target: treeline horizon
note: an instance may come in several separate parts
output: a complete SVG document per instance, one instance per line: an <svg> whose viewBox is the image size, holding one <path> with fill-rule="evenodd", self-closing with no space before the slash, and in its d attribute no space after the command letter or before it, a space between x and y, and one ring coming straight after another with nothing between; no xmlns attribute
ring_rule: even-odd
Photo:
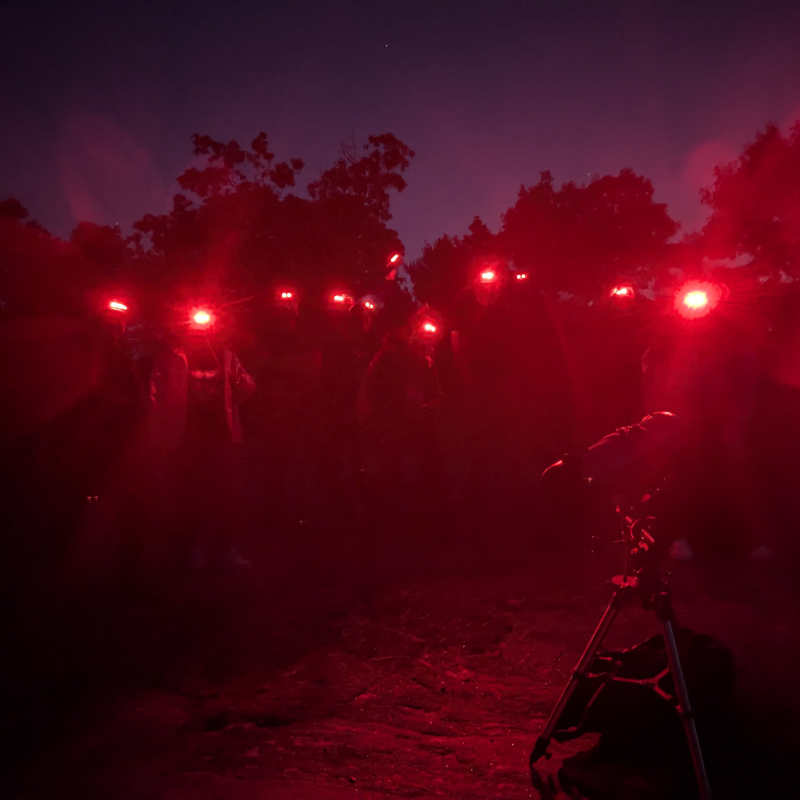
<svg viewBox="0 0 800 800"><path fill-rule="evenodd" d="M67 240L50 234L15 197L0 201L0 298L3 313L51 311L78 306L87 293L112 284L133 292L255 295L281 284L296 286L308 298L335 287L382 297L405 307L412 301L393 278L390 254L404 251L398 232L390 227L392 196L408 187L404 174L416 154L392 133L369 136L365 144L343 143L339 159L301 192L294 193L305 163L297 156L278 162L263 131L246 147L199 134L192 136L193 155L203 163L182 172L170 212L143 215L126 237L118 227L79 221ZM800 278L800 122L785 133L771 122L746 145L736 161L715 167L713 185L700 189L700 199L712 212L701 230L679 236L680 224L670 217L667 204L654 202L654 183L628 168L584 183L566 182L557 187L551 172L542 172L538 182L521 188L494 232L476 215L464 236L443 235L425 246L419 258L404 265L413 283L415 301L446 310L466 286L480 263L488 260L525 272L538 290L589 301L623 281L655 293L674 282L675 273L697 277L737 261L737 278L782 288Z"/></svg>

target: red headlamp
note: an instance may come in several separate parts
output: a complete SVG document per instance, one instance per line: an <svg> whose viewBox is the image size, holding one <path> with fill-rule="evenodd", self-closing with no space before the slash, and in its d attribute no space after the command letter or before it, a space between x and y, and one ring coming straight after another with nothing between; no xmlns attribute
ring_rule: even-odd
<svg viewBox="0 0 800 800"><path fill-rule="evenodd" d="M611 296L616 298L625 299L632 299L634 296L634 290L632 286L628 285L615 286L611 291Z"/></svg>
<svg viewBox="0 0 800 800"><path fill-rule="evenodd" d="M190 310L190 326L196 330L207 330L213 327L216 320L216 316L210 309L203 307L197 307Z"/></svg>
<svg viewBox="0 0 800 800"><path fill-rule="evenodd" d="M693 281L686 284L676 293L674 302L677 312L686 319L697 319L707 316L718 306L724 295L725 290L723 286L711 282Z"/></svg>

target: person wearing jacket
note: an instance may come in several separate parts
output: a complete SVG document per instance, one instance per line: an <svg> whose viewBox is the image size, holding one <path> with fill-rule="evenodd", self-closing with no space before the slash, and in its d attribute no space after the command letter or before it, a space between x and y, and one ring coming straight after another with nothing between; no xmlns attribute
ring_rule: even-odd
<svg viewBox="0 0 800 800"><path fill-rule="evenodd" d="M410 507L431 508L438 484L438 456L436 443L435 412L441 394L430 347L424 338L407 326L386 335L381 348L371 361L359 391L358 410L366 472L373 482L375 505L372 514L381 513L399 523Z"/></svg>
<svg viewBox="0 0 800 800"><path fill-rule="evenodd" d="M203 567L211 560L223 566L236 567L246 566L250 563L241 555L237 541L241 527L241 447L243 440L239 408L256 390L255 382L232 351L218 344L211 334L192 334L164 349L155 362L151 391L152 403L152 444L170 466L174 498L177 502L181 544L188 544L194 566Z"/></svg>

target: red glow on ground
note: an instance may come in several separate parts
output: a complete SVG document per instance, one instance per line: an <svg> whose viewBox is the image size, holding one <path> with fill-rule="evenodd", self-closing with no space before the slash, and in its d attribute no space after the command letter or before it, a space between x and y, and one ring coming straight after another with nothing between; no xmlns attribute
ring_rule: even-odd
<svg viewBox="0 0 800 800"><path fill-rule="evenodd" d="M128 310L127 305L121 302L115 300L111 300L108 305L109 309L120 312L124 312Z"/></svg>

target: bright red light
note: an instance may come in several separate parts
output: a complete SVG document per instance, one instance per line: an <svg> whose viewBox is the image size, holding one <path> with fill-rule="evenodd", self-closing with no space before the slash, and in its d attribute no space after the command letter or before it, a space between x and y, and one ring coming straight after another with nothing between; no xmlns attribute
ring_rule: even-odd
<svg viewBox="0 0 800 800"><path fill-rule="evenodd" d="M496 278L496 274L493 270L488 270L481 273L480 277L483 282L493 282Z"/></svg>
<svg viewBox="0 0 800 800"><path fill-rule="evenodd" d="M285 291L281 293L281 298L284 299L292 299L294 293Z"/></svg>
<svg viewBox="0 0 800 800"><path fill-rule="evenodd" d="M108 305L109 309L120 312L124 312L128 310L128 306L123 303L115 300L111 300Z"/></svg>
<svg viewBox="0 0 800 800"><path fill-rule="evenodd" d="M365 301L364 304L366 308L371 310L375 308L374 304L369 301Z"/></svg>
<svg viewBox="0 0 800 800"><path fill-rule="evenodd" d="M632 297L634 293L632 286L618 286L613 288L611 292L612 296L627 298Z"/></svg>
<svg viewBox="0 0 800 800"><path fill-rule="evenodd" d="M348 310L352 308L354 304L354 301L352 296L344 292L337 292L330 295L328 302L330 308L342 310Z"/></svg>
<svg viewBox="0 0 800 800"><path fill-rule="evenodd" d="M690 309L700 309L704 307L708 304L709 300L707 293L705 291L695 290L687 293L683 298L683 302L686 307Z"/></svg>
<svg viewBox="0 0 800 800"><path fill-rule="evenodd" d="M423 326L423 330L428 333L436 333L437 329L436 325L430 322L426 322Z"/></svg>
<svg viewBox="0 0 800 800"><path fill-rule="evenodd" d="M527 276L528 277L526 273L517 273L515 277L517 281L522 281L527 280Z"/></svg>
<svg viewBox="0 0 800 800"><path fill-rule="evenodd" d="M197 309L192 312L191 319L194 327L201 328L207 328L214 322L214 315L209 310L203 309Z"/></svg>
<svg viewBox="0 0 800 800"><path fill-rule="evenodd" d="M390 257L389 261L391 264L395 264L399 261L400 257L400 253L395 253Z"/></svg>
<svg viewBox="0 0 800 800"><path fill-rule="evenodd" d="M704 282L694 282L685 285L675 296L675 308L684 317L688 319L694 319L706 316L717 306L723 295L723 287L715 284Z"/></svg>

